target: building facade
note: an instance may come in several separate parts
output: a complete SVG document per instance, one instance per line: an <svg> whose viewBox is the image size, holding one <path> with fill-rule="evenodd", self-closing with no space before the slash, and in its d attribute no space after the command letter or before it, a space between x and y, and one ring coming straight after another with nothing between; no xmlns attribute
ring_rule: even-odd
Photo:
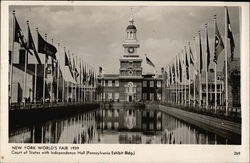
<svg viewBox="0 0 250 163"><path fill-rule="evenodd" d="M122 45L124 50L124 54L122 56L119 60L120 63L119 74L99 74L98 79L98 83L101 88L102 86L102 90L103 91L99 92L98 99L108 101L112 100L113 101L123 101L132 102L144 100L151 100L149 101L161 100L162 75L157 76L154 74L143 74L143 69L142 64L143 60L140 56L138 52L140 46L139 42L137 38L137 29L134 24L134 20L131 18L128 25L126 29L125 39Z"/></svg>

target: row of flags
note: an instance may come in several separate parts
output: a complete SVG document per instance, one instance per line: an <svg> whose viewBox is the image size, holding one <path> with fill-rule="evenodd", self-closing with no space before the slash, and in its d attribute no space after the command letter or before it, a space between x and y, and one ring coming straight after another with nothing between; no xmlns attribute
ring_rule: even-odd
<svg viewBox="0 0 250 163"><path fill-rule="evenodd" d="M41 60L38 53L45 55L44 67L43 84L43 102L46 97L48 97L45 92L47 86L46 82L47 74L52 74L51 83L51 95L52 93L52 89L57 89L56 93L57 93L57 100L58 98L59 86L59 82L60 74L63 79L62 73L65 70L65 67L68 67L74 83L76 89L76 85L90 86L95 87L96 74L94 68L89 65L79 58L78 60L73 57L71 59L69 52L67 53L64 47L64 54L65 56L64 65L59 66L60 57L59 48L60 43L58 46L58 50L53 44L53 39L51 44L47 40L47 36L45 33L45 38L39 33L38 28L36 29L37 33L37 49L29 26L29 21L27 21L27 38L25 38L20 26L18 22L14 10L13 12L13 39L12 56L14 53L14 42L19 43L21 47L25 49L25 53L24 70L25 77L24 78L24 98L26 98L26 75L28 58L29 54L31 55L35 55L38 64L35 64L35 77L41 72L36 72L38 70L36 66L42 64ZM13 61L13 55L10 59L11 68L10 73L10 96L11 98L13 71L12 73ZM51 65L47 65L50 56L51 60ZM33 93L36 94L36 87ZM63 84L66 79L64 77ZM61 69L63 66L63 71ZM57 84L54 83L55 80ZM78 61L78 64L75 62ZM56 84L56 88L54 88Z"/></svg>
<svg viewBox="0 0 250 163"><path fill-rule="evenodd" d="M28 53L32 55L35 54L36 59L39 65L40 64L42 63L40 58L39 57L38 53L45 54L47 59L49 55L53 60L51 61L57 62L57 56L56 58L57 49L55 46L47 42L41 35L37 29L38 39L38 44L37 49L36 49L30 29L28 22L28 38L27 40L25 39L19 24L17 20L15 14L14 16L14 26L14 30L13 35L14 33L14 42L15 42L19 43L21 47L25 48L28 52ZM75 63L75 58L72 59L72 62L70 56L68 58L68 54L65 50L65 66L68 66L71 74L75 81L77 82L77 78L81 75L81 82L83 83L87 83L87 81L89 85L94 85L95 76L95 72L93 68L91 69L89 65L85 64L84 65L82 61L80 61L80 65L78 68ZM31 51L32 49L33 53Z"/></svg>
<svg viewBox="0 0 250 163"><path fill-rule="evenodd" d="M184 49L184 55L182 49L182 54L185 56L180 56L180 54L177 55L174 60L172 60L165 70L165 72L167 76L167 85L172 84L178 80L179 84L183 82L182 78L185 77L186 80L189 80L189 71L190 65L192 65L194 69L194 73L197 74L198 72L202 73L203 68L203 55L202 50L201 35L199 30L198 36L199 58L199 71L198 68L198 64L195 60L190 43L190 41L188 46L189 50L187 51L185 46ZM220 34L216 21L215 22L215 31L214 42L215 46L214 47L214 56L213 61L216 65L218 61L218 57L224 49L224 45L223 40ZM228 11L227 7L226 9L227 13L227 24L228 32L227 37L230 41L231 56L230 54L231 61L233 61L234 57L234 50L235 46L234 39L231 27ZM205 68L207 72L209 71L210 59L211 55L210 52L209 41L208 37L207 26L205 28L205 38L206 38L205 42L206 50L205 49L206 55L206 64ZM182 71L186 72L185 73L184 75ZM169 71L166 70L168 69ZM181 75L183 74L184 76Z"/></svg>
<svg viewBox="0 0 250 163"><path fill-rule="evenodd" d="M182 55L178 54L170 63L166 68L164 73L166 78L165 83L167 87L174 84L176 85L175 101L173 98L172 101L178 103L178 82L180 85L180 87L184 86L182 94L180 98L183 99L179 102L186 104L187 100L186 99L186 85L188 85L189 89L188 101L189 105L191 101L191 84L193 84L193 101L194 107L196 104L196 99L195 95L196 89L195 83L196 77L198 74L199 84L199 106L203 106L203 94L202 96L203 88L203 83L201 83L202 79L202 72L205 72L205 81L206 86L205 97L205 105L207 109L209 104L213 103L216 113L218 99L217 96L217 68L218 58L224 49L225 51L225 56L224 61L225 65L224 74L224 79L225 90L223 90L225 99L225 110L226 116L228 113L228 71L227 67L228 63L228 53L227 46L229 41L230 47L230 61L232 62L234 59L234 54L235 44L232 30L229 15L228 9L229 8L225 7L225 46L219 31L216 20L216 16L214 19L214 53L213 57L214 69L214 99L209 101L208 71L209 73L210 60L211 56L210 51L208 35L207 24L205 26L205 37L204 41L205 45L205 58L203 55L201 35L200 30L198 33L198 50L196 50L196 36L194 39L193 46L195 50L194 51L199 53L199 58L196 54L196 61L189 41L188 50L184 46L184 52L182 49L181 53ZM191 64L193 68L193 82L190 78ZM205 59L205 66L203 64L203 59Z"/></svg>

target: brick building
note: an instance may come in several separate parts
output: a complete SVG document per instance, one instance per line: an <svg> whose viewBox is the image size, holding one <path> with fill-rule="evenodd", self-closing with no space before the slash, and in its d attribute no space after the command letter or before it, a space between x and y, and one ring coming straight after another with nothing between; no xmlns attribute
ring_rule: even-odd
<svg viewBox="0 0 250 163"><path fill-rule="evenodd" d="M134 24L134 20L130 18L129 24L126 29L126 35L125 39L123 43L124 53L120 59L119 58L120 63L119 74L99 74L98 79L98 83L102 88L102 92L99 92L98 100L103 100L126 101L131 102L135 101L148 100L152 101L157 100L161 100L161 96L162 76L154 74L143 74L143 70L142 63L143 60L138 53L138 48L139 50L140 45L137 39L137 29Z"/></svg>

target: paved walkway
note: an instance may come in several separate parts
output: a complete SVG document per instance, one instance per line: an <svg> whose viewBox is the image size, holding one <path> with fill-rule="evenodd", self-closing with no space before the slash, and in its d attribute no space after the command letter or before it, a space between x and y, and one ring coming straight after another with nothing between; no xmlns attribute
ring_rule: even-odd
<svg viewBox="0 0 250 163"><path fill-rule="evenodd" d="M230 138L239 139L241 135L241 124L239 123L229 121L209 116L199 114L186 111L178 109L172 107L162 106L164 105L159 105L159 109L162 111L166 112L168 114L173 116L186 122L202 128L211 132L215 133L224 137Z"/></svg>

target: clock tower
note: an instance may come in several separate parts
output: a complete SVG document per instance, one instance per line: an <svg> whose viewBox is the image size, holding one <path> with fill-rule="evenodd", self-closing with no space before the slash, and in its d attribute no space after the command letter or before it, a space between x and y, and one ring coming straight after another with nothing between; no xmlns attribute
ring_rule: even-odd
<svg viewBox="0 0 250 163"><path fill-rule="evenodd" d="M134 26L134 21L132 17L129 21L129 24L126 29L125 38L124 43L123 41L124 54L120 60L120 77L131 78L141 78L142 74L142 69L141 65L142 61L142 58L140 58L138 53L138 49L140 46L140 45L137 39L137 29L135 25Z"/></svg>

